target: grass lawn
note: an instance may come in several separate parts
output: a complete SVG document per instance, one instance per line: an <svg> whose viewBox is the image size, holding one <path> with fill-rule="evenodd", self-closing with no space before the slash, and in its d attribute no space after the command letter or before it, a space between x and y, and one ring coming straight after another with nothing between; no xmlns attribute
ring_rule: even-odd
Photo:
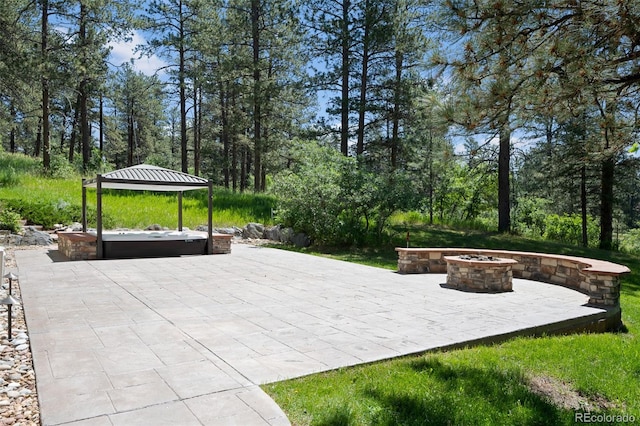
<svg viewBox="0 0 640 426"><path fill-rule="evenodd" d="M427 354L343 369L263 386L287 414L294 425L560 425L575 424L576 416L598 413L613 416L633 416L640 423L640 343L638 339L640 316L640 261L632 256L507 236L424 227L411 229L411 245L418 247L469 247L548 252L604 259L628 265L633 272L622 280L622 318L627 331L618 333L588 334L538 338L517 338L498 345ZM325 248L306 252L392 269L396 267L395 246L405 246L404 232L398 229L396 240L382 248L351 250ZM601 424L616 424L625 417L608 417Z"/></svg>
<svg viewBox="0 0 640 426"><path fill-rule="evenodd" d="M177 228L178 218L178 208L177 193L116 190L103 190L103 221L106 229L118 228L142 229L152 224L158 224L173 229ZM0 202L11 199L36 201L41 203L53 205L72 205L79 214L81 207L82 190L80 178L70 179L55 179L30 175L22 175L18 185L0 186ZM248 222L257 221L267 224L271 222L271 209L274 204L274 199L267 195L242 194L216 188L213 197L213 218L214 226L219 227L236 225L243 226ZM183 225L191 229L207 223L207 190L195 190L184 192L183 203ZM96 197L95 190L89 189L87 193L87 205L90 212L96 210ZM89 227L95 227L95 219L89 221Z"/></svg>

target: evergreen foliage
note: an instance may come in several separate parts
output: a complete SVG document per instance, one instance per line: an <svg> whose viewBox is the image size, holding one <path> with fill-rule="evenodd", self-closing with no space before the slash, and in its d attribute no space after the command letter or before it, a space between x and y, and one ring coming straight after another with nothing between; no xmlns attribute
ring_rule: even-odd
<svg viewBox="0 0 640 426"><path fill-rule="evenodd" d="M300 175L300 164L321 167L305 159L309 139L354 158L341 166L337 185L345 201L340 201L337 226L345 241L358 242L380 235L391 210L418 210L429 223L481 223L490 229L545 236L547 224L541 216L580 217L581 244L593 244L592 220L599 221L599 246L613 249L620 234L637 227L640 201L637 153L640 62L638 51L640 12L631 2L604 1L506 2L460 0L426 3L412 0L320 1L307 3L291 0L150 1L144 7L127 0L74 1L70 2L7 0L0 7L0 145L7 151L41 159L40 166L49 176L68 176L80 169L84 174L146 162L201 175L233 191L270 191L270 185ZM137 53L161 57L166 65L154 76L142 74L131 64L110 64L109 51L117 41L140 36L145 38ZM16 168L1 168L0 183L14 186L20 175Z"/></svg>

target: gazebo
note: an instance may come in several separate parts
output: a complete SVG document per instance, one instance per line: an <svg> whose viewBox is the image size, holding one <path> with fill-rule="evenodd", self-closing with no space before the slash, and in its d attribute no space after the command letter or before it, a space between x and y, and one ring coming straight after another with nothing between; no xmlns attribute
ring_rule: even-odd
<svg viewBox="0 0 640 426"><path fill-rule="evenodd" d="M97 196L96 251L96 259L104 259L105 249L102 225L102 190L106 188L111 189L121 189L147 191L178 192L178 230L180 234L164 235L157 233L153 236L155 240L149 240L148 235L145 241L151 241L144 243L140 239L132 238L126 241L136 241L138 249L145 247L149 248L155 242L169 239L175 241L181 239L188 242L193 242L193 235L179 237L183 230L182 221L182 197L184 191L208 188L208 210L206 246L204 254L213 254L212 217L212 182L200 177L181 172L146 164L142 164L102 174L98 174L95 179L82 179L82 222L83 232L87 233L87 188L95 188ZM125 240L126 233L120 233L119 237L114 239L121 242ZM172 254L186 254L178 252Z"/></svg>

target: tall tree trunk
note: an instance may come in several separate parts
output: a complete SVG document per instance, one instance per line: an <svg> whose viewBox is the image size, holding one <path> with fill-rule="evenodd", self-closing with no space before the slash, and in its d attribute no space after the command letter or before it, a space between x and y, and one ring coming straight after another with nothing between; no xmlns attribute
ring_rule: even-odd
<svg viewBox="0 0 640 426"><path fill-rule="evenodd" d="M99 149L101 157L103 155L104 143L104 113L103 96L101 92L99 100Z"/></svg>
<svg viewBox="0 0 640 426"><path fill-rule="evenodd" d="M200 174L200 139L201 117L201 98L202 92L200 87L196 85L194 80L194 106L193 127L194 149L194 175L199 176Z"/></svg>
<svg viewBox="0 0 640 426"><path fill-rule="evenodd" d="M77 96L76 106L74 110L74 116L73 121L71 127L71 131L68 160L73 164L76 145L77 135L77 125L79 120L80 102L80 95Z"/></svg>
<svg viewBox="0 0 640 426"><path fill-rule="evenodd" d="M86 172L88 168L91 152L91 137L89 125L88 110L88 84L85 78L80 84L80 108L81 142L82 150L83 168Z"/></svg>
<svg viewBox="0 0 640 426"><path fill-rule="evenodd" d="M91 137L89 125L88 109L89 91L89 84L86 70L81 77L79 88L80 127L81 145L83 165L83 170L87 171L91 154ZM82 61L84 66L88 67L88 59L86 56L86 52L89 43L87 35L87 7L84 2L80 2L80 18L79 33L80 45L82 49Z"/></svg>
<svg viewBox="0 0 640 426"><path fill-rule="evenodd" d="M266 191L266 171L267 169L263 161L260 168L261 177L261 189L260 187L261 192ZM268 152L268 145L269 141L268 136L268 125L264 122L268 120L262 120L262 123L265 123L264 128L262 132L263 138L263 144L265 152Z"/></svg>
<svg viewBox="0 0 640 426"><path fill-rule="evenodd" d="M260 0L251 0L252 45L253 53L253 113L254 135L254 192L258 192L262 187L262 176L261 172L262 167L261 160L262 147L261 134L261 104L260 100L261 92L261 79L259 55L260 51L260 35L259 28Z"/></svg>
<svg viewBox="0 0 640 426"><path fill-rule="evenodd" d="M127 167L130 167L134 165L133 160L135 139L134 141L134 120L133 105L131 105L128 114L128 123L127 140Z"/></svg>
<svg viewBox="0 0 640 426"><path fill-rule="evenodd" d="M65 131L67 124L67 118L66 114L62 114L62 122L60 134L60 141L59 146L61 153L64 148L66 137L66 131Z"/></svg>
<svg viewBox="0 0 640 426"><path fill-rule="evenodd" d="M49 13L48 8L49 5L48 0L42 0L41 39L41 51L43 66L41 82L42 86L42 131L43 153L43 166L46 171L50 168L50 144L49 139L50 135L49 102L49 91L48 72L46 71L48 68L48 17Z"/></svg>
<svg viewBox="0 0 640 426"><path fill-rule="evenodd" d="M245 191L247 184L247 177L249 166L248 166L251 160L249 155L248 150L245 146L242 146L241 151L240 186L240 191L241 193Z"/></svg>
<svg viewBox="0 0 640 426"><path fill-rule="evenodd" d="M229 141L228 116L226 97L228 96L225 92L223 82L219 82L219 96L221 120L221 131L220 136L223 147L223 167L224 185L228 190L230 186L230 150Z"/></svg>
<svg viewBox="0 0 640 426"><path fill-rule="evenodd" d="M511 231L510 208L510 139L511 133L507 119L502 124L499 134L498 174L498 231L507 233Z"/></svg>
<svg viewBox="0 0 640 426"><path fill-rule="evenodd" d="M609 155L602 161L601 182L600 217L600 249L612 250L613 245L613 222L614 182L615 160L613 155Z"/></svg>
<svg viewBox="0 0 640 426"><path fill-rule="evenodd" d="M581 218L582 240L582 244L584 247L588 247L588 232L587 219L588 221L587 212L587 200L586 177L586 166L584 163L581 167L581 197L580 195L581 203Z"/></svg>
<svg viewBox="0 0 640 426"><path fill-rule="evenodd" d="M350 0L342 0L342 50L341 54L342 58L341 77L341 151L343 155L348 156L349 125L349 82L350 60L350 44L349 21L349 16Z"/></svg>
<svg viewBox="0 0 640 426"><path fill-rule="evenodd" d="M234 193L237 191L238 185L238 146L237 139L234 135L231 141L231 171L232 189Z"/></svg>
<svg viewBox="0 0 640 426"><path fill-rule="evenodd" d="M586 119L586 114L583 114L581 122L581 139L584 158L580 170L580 194L581 216L581 221L582 243L583 247L588 247L588 232L587 199L587 191L586 168L585 162L588 155L586 143L586 130L587 126Z"/></svg>
<svg viewBox="0 0 640 426"><path fill-rule="evenodd" d="M432 124L430 119L429 137L428 152L429 180L429 185L428 189L429 199L429 224L433 225L434 205L433 207L434 199L434 183L435 175L434 177L433 158L433 131L431 127L433 123Z"/></svg>
<svg viewBox="0 0 640 426"><path fill-rule="evenodd" d="M401 51L397 50L395 53L395 78L394 101L392 119L391 153L391 167L394 171L397 166L397 159L399 148L399 138L400 116L400 107L402 91L402 70L404 59Z"/></svg>
<svg viewBox="0 0 640 426"><path fill-rule="evenodd" d="M11 153L15 153L16 151L16 129L17 125L16 121L17 117L17 112L15 108L12 103L10 112L12 120L11 121L11 126L9 142L9 148Z"/></svg>
<svg viewBox="0 0 640 426"><path fill-rule="evenodd" d="M370 21L365 17L363 40L362 55L361 81L360 86L360 101L358 107L358 122L357 135L356 154L360 155L364 153L364 136L365 126L366 104L366 93L368 86L369 48L370 49ZM369 9L369 0L366 0L364 8L365 10L365 14L367 14Z"/></svg>
<svg viewBox="0 0 640 426"><path fill-rule="evenodd" d="M181 169L183 173L188 173L187 121L186 98L186 75L185 52L185 35L183 11L183 1L179 0L179 68L178 72L180 105L180 116L181 126L180 130L181 156Z"/></svg>
<svg viewBox="0 0 640 426"><path fill-rule="evenodd" d="M39 117L38 124L38 130L36 135L36 139L34 149L34 156L39 158L40 154L41 147L42 141L42 117Z"/></svg>

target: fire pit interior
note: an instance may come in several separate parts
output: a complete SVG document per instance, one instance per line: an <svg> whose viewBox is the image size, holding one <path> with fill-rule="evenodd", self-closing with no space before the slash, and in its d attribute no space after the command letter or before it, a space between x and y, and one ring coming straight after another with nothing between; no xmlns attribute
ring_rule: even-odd
<svg viewBox="0 0 640 426"><path fill-rule="evenodd" d="M478 292L507 292L512 291L512 265L518 262L512 259L506 259L489 256L477 255L461 255L457 256L443 256L447 264L447 286L460 290Z"/></svg>

